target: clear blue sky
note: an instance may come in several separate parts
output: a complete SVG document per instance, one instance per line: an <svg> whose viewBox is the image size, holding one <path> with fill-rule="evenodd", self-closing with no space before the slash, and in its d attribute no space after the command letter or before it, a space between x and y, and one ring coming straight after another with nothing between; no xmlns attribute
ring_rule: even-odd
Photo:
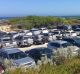
<svg viewBox="0 0 80 74"><path fill-rule="evenodd" d="M80 15L80 0L0 0L0 16L17 16L32 15L50 15L57 16L61 16L64 15L62 16L67 15Z"/></svg>

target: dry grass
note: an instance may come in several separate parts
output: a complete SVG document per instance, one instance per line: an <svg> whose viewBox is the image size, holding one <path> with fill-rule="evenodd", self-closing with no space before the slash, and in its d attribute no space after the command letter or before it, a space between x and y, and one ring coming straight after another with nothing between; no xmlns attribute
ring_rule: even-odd
<svg viewBox="0 0 80 74"><path fill-rule="evenodd" d="M50 65L50 63L44 64L43 64L37 69L26 69L28 70L22 69L9 69L9 71L4 74L80 74L80 59L78 58L74 58L72 59L68 60L70 59L68 59L64 61L64 64L58 65Z"/></svg>

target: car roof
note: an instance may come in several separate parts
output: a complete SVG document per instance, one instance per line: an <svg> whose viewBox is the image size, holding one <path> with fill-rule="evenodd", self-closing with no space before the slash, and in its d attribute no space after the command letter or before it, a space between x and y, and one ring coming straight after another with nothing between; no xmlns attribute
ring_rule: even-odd
<svg viewBox="0 0 80 74"><path fill-rule="evenodd" d="M66 41L60 40L57 40L49 42L52 43L56 43L60 44L69 43Z"/></svg>
<svg viewBox="0 0 80 74"><path fill-rule="evenodd" d="M40 29L34 28L32 28L31 31L39 30Z"/></svg>
<svg viewBox="0 0 80 74"><path fill-rule="evenodd" d="M80 41L80 38L78 37L72 38L74 40L75 42L75 40Z"/></svg>
<svg viewBox="0 0 80 74"><path fill-rule="evenodd" d="M62 38L65 39L71 39L76 40L74 39L79 39L79 37L70 37L66 38Z"/></svg>
<svg viewBox="0 0 80 74"><path fill-rule="evenodd" d="M49 49L45 47L34 48L28 51L25 51L25 52L34 51L34 50L39 51L39 50ZM49 50L50 50L50 49Z"/></svg>
<svg viewBox="0 0 80 74"><path fill-rule="evenodd" d="M10 54L19 52L21 51L17 48L3 48L1 49L0 50L2 52L6 52L4 53Z"/></svg>
<svg viewBox="0 0 80 74"><path fill-rule="evenodd" d="M10 37L8 36L3 36L5 37L1 37L0 39L10 39Z"/></svg>
<svg viewBox="0 0 80 74"><path fill-rule="evenodd" d="M33 48L38 50L39 49L49 49L45 47L38 47L40 48Z"/></svg>

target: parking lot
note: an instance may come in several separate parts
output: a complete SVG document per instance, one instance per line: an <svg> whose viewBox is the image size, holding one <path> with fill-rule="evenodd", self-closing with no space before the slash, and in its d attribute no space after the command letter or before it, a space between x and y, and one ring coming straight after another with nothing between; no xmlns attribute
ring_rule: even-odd
<svg viewBox="0 0 80 74"><path fill-rule="evenodd" d="M70 29L70 26L68 30L68 25L67 28L60 29L54 28L56 29L40 28L37 29L35 28L28 30L23 30L16 32L18 31L10 32L0 32L0 52L2 59L0 57L1 62L0 60L0 62L4 63L1 61L3 60L6 58L10 61L11 60L13 60L12 63L14 62L14 67L15 65L20 67L22 63L23 67L24 66L24 62L27 67L31 66L35 66L33 65L37 64L38 61L42 59L40 58L47 56L48 59L51 59L52 55L53 57L55 53L59 53L60 56L69 57L67 56L72 56L72 57L77 55L80 54L79 52L80 50L80 32L78 31L76 30L78 29L73 30L75 29ZM4 59L3 58L4 56Z"/></svg>

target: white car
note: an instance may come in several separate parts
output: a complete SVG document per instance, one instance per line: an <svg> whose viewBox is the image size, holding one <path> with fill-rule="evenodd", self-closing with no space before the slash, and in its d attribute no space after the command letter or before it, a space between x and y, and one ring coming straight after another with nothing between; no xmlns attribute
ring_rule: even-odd
<svg viewBox="0 0 80 74"><path fill-rule="evenodd" d="M49 30L48 29L44 27L45 28L40 28L41 32L44 34L45 33L49 33Z"/></svg>
<svg viewBox="0 0 80 74"><path fill-rule="evenodd" d="M13 39L10 37L4 37L0 38L0 48L5 47L17 47L17 42Z"/></svg>
<svg viewBox="0 0 80 74"><path fill-rule="evenodd" d="M25 33L25 35L30 36L32 36L32 32L29 31Z"/></svg>
<svg viewBox="0 0 80 74"><path fill-rule="evenodd" d="M42 32L40 30L36 28L32 28L30 31L32 32L32 35L38 35Z"/></svg>
<svg viewBox="0 0 80 74"><path fill-rule="evenodd" d="M68 31L67 31L63 33L63 36L66 37L73 37L77 36L77 33L72 30Z"/></svg>
<svg viewBox="0 0 80 74"><path fill-rule="evenodd" d="M62 38L62 34L60 30L56 30L49 32L53 34L53 39L55 36L57 40L57 38Z"/></svg>
<svg viewBox="0 0 80 74"><path fill-rule="evenodd" d="M47 33L49 34L48 40L51 41L56 40L57 39L55 34L51 33Z"/></svg>

